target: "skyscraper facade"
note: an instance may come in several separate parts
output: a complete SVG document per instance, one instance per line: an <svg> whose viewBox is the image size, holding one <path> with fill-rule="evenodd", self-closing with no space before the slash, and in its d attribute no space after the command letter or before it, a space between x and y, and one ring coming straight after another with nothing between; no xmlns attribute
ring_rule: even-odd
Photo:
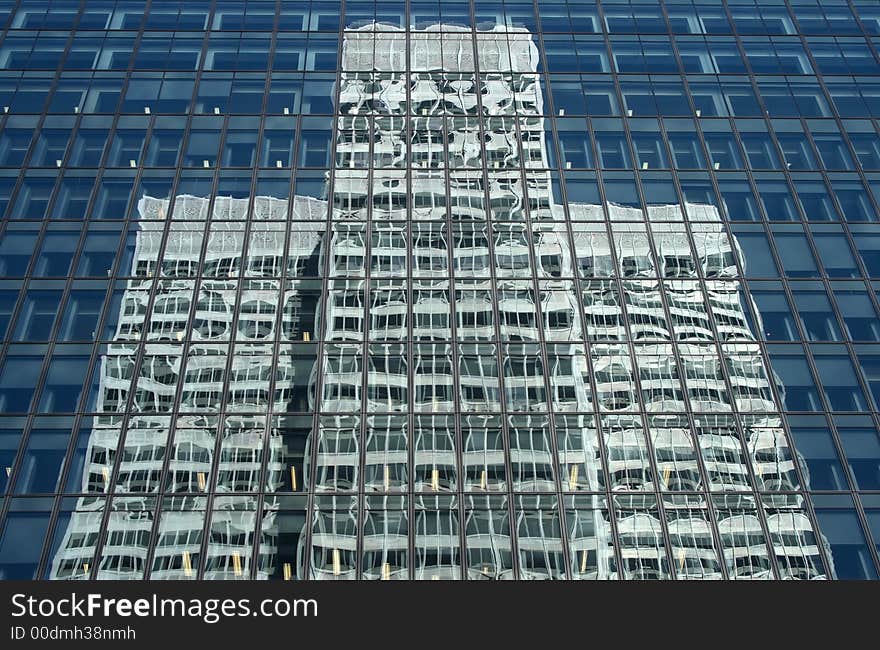
<svg viewBox="0 0 880 650"><path fill-rule="evenodd" d="M203 2L20 0L0 8L0 209L0 327L5 328L0 365L0 577L64 579L876 579L880 522L878 242L880 11L872 2L582 1Z"/></svg>

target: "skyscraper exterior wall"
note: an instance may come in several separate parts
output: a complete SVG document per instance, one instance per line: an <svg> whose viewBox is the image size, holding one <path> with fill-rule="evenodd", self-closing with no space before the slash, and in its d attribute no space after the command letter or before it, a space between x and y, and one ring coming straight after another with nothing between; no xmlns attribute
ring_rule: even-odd
<svg viewBox="0 0 880 650"><path fill-rule="evenodd" d="M877 410L876 179L880 164L874 94L880 10L861 2L484 2L183 2L19 1L0 11L5 30L0 46L1 326L6 327L0 364L0 577L64 579L823 579L876 578L880 532L880 445Z"/></svg>

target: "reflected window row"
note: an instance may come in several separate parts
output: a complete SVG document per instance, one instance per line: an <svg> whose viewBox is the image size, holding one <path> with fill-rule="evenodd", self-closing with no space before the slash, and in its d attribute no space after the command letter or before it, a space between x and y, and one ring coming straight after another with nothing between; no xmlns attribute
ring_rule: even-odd
<svg viewBox="0 0 880 650"><path fill-rule="evenodd" d="M8 524L27 525L39 540L46 535L49 554L45 563L45 576L60 579L196 579L246 579L250 578L340 580L356 578L382 580L405 579L590 579L823 578L826 570L809 523L797 510L800 496L769 498L762 508L749 498L720 497L658 504L654 497L614 497L611 510L605 497L575 497L558 504L555 497L518 497L510 503L502 497L470 497L461 505L447 499L420 497L410 505L400 498L354 500L323 498L310 518L301 500L283 497L268 500L262 509L246 497L216 497L211 508L199 497L164 497L157 508L156 498L116 497L110 506L102 499L93 499L60 509L53 534L47 535L48 517L39 500L16 500ZM866 537L852 509L823 509L821 517L839 519L840 532L832 544L834 568L849 577L875 577ZM1 564L5 576L28 577L40 566L40 543ZM96 519L107 522L103 534L90 532ZM9 538L6 534L0 549L6 549Z"/></svg>
<svg viewBox="0 0 880 650"><path fill-rule="evenodd" d="M227 410L247 412L308 412L315 408L329 412L451 412L457 411L573 412L638 413L642 408L650 412L771 412L783 407L789 411L874 411L880 392L877 346L859 345L850 350L840 344L813 344L807 349L798 344L769 345L772 380L764 370L766 365L757 345L678 344L678 360L672 364L666 356L674 351L670 345L640 344L633 355L626 344L593 343L590 356L571 344L548 345L545 358L532 345L505 344L499 357L491 345L462 346L456 358L439 346L411 354L402 344L371 344L366 354L360 346L329 344L322 349L322 384L316 395L313 375L318 351L313 345L282 346L279 354L240 343L232 356L229 344L176 345L148 343L140 356L133 345L111 345L91 364L91 346L57 345L48 357L41 346L16 345L8 348L0 370L0 413L72 413L79 408L91 412L212 413Z"/></svg>
<svg viewBox="0 0 880 650"><path fill-rule="evenodd" d="M384 170L368 182L366 168L359 173L347 170L335 176L331 215L337 220L439 220L450 214L453 221L582 221L682 220L684 214L693 221L716 220L721 213L731 221L775 221L874 222L878 220L877 173L866 177L853 173L756 172L751 176L736 172L680 172L676 175L660 171L556 171L526 170L524 180L521 171L444 171ZM200 213L186 215L186 197L197 197L207 208L210 194L237 199L239 214L212 209L211 219L243 219L247 213L249 196L283 199L291 189L291 171L254 171L209 168L147 171L67 169L63 174L37 169L0 175L0 208L10 220L80 221L84 220L165 219L169 209L141 212L141 197L173 197L172 219L203 219ZM292 175L297 196L323 199L324 171L303 169ZM315 204L290 218L324 218ZM563 208L562 180L569 205ZM446 186L459 191L447 199ZM700 204L708 204L716 214L708 214Z"/></svg>
<svg viewBox="0 0 880 650"><path fill-rule="evenodd" d="M878 342L875 302L863 283L834 282L829 293L821 282L790 283L791 299L778 281L752 281L750 310L739 282L713 282L707 289L712 312L707 315L704 294L691 282L663 282L669 315L663 310L662 295L641 290L627 282L622 290L611 279L584 282L580 306L570 283L541 284L537 293L531 283L510 282L493 291L484 283L457 283L454 293L442 281L413 286L411 299L401 284L378 281L365 293L365 281L334 281L324 295L329 307L323 328L316 312L322 293L320 285L309 287L307 282L279 297L277 287L242 284L240 295L237 283L208 284L196 293L193 282L180 282L155 296L148 320L149 289L127 295L121 288L108 294L106 283L74 283L69 294L34 284L22 295L15 289L0 290L0 312L7 338L15 342L121 340L216 342L234 339L240 342L355 341L369 340L462 341L518 340L559 342L568 341L699 342L717 333L722 340L732 342L760 339L771 341Z"/></svg>
<svg viewBox="0 0 880 650"><path fill-rule="evenodd" d="M63 32L19 32L8 32L0 45L0 69L13 70L75 70L196 71L267 71L335 71L338 65L339 37L326 35L247 34L233 35L190 35L184 32L145 32L140 36L110 30L103 35L78 31L70 40ZM609 73L645 73L732 74L752 72L756 74L823 74L876 74L880 68L866 38L856 36L766 37L660 37L570 37L547 34L542 38L546 57L543 68L557 72ZM475 40L468 30L460 33L465 41L492 41L506 46L507 38L499 32L488 36L479 31ZM484 72L506 71L503 66L495 66L480 59ZM416 58L411 63L411 70L431 69ZM444 42L459 38L459 31L446 31ZM668 57L673 42L679 58Z"/></svg>
<svg viewBox="0 0 880 650"><path fill-rule="evenodd" d="M849 144L838 132L833 121L814 122L812 141L802 130L801 122L776 121L777 131L773 138L762 125L747 125L756 130L733 133L727 121L701 120L702 142L692 121L666 126L683 130L668 132L664 141L656 121L629 120L629 139L620 120L594 120L592 130L579 118L556 118L557 139L554 143L549 119L543 119L547 152L535 155L531 148L510 147L503 158L489 149L464 155L458 142L476 138L488 139L517 130L514 118L485 123L467 117L444 126L443 118L416 119L410 124L399 118L389 124L371 124L371 118L362 116L363 122L348 128L348 118L339 118L345 131L336 138L336 168L411 169L415 179L421 169L480 170L485 163L490 175L514 179L516 169L693 170L735 171L749 169L760 172L788 169L793 179L810 178L801 172L817 171L842 172L858 170L850 151L852 145L862 171L872 172L880 168L880 140L870 123L849 124ZM75 135L71 135L76 120L52 120L35 131L37 120L18 116L9 118L0 134L0 163L3 167L83 169L75 175L87 181L89 168L105 167L258 168L329 167L332 135L324 118L306 118L297 132L294 121L268 117L261 122L258 118L231 118L224 134L222 118L195 121L187 139L180 118L158 118L147 141L148 120L121 119L108 147L109 122L83 119ZM540 123L520 126L524 139L541 140Z"/></svg>
<svg viewBox="0 0 880 650"><path fill-rule="evenodd" d="M432 0L413 0L407 13L404 2L376 2L357 0L346 2L343 13L337 3L315 0L277 13L275 2L251 0L243 10L235 11L233 3L204 0L189 3L171 2L147 8L147 2L112 3L93 0L80 12L78 4L55 0L48 11L41 5L25 3L16 10L6 9L0 16L0 21L13 30L53 29L116 30L309 31L337 31L342 23L352 27L378 22L390 27L422 29L438 23L454 26L501 25L511 30L526 29L533 32L623 33L730 34L783 35L796 33L854 35L880 35L880 16L874 6L869 2L820 7L806 3L765 7L758 3L739 3L727 6L712 3L670 2L663 7L647 2L615 3L600 6L595 2L541 1L537 13L529 0L513 0L475 4L473 18L468 0L454 0L445 4Z"/></svg>
<svg viewBox="0 0 880 650"><path fill-rule="evenodd" d="M757 75L753 85L744 74L705 73L663 74L652 73L614 75L601 72L579 74L551 69L547 75L530 72L483 72L480 82L490 84L511 74L521 74L532 83L540 85L545 99L552 96L554 112L547 103L537 108L540 112L576 116L664 116L761 118L766 114L773 118L799 117L810 118L832 117L835 110L842 118L878 116L878 87L874 75L845 71L819 79L808 75ZM157 115L168 118L179 113L251 115L263 112L280 116L327 114L333 113L334 72L274 72L269 75L244 72L206 72L199 74L180 72L134 72L127 74L108 72L61 72L56 79L52 72L9 72L0 74L0 98L5 113L20 117L45 110L56 119L79 114L97 119L103 114ZM376 81L394 79L416 88L419 80L463 75L459 72L446 74L429 71L405 73L384 71L371 74ZM408 114L420 114L421 108L417 102L409 106ZM369 73L355 72L361 78L371 77ZM339 109L348 108L347 102L342 102ZM620 95L614 80L619 79Z"/></svg>

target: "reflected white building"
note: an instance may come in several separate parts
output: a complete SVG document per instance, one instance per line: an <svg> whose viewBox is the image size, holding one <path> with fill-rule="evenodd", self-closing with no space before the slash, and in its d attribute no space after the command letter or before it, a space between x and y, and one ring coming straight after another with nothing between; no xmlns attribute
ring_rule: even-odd
<svg viewBox="0 0 880 650"><path fill-rule="evenodd" d="M267 577L274 568L275 549L271 518L257 512L258 491L278 491L285 468L281 436L265 413L286 410L307 390L313 368L288 352L275 353L275 340L306 340L313 324L315 305L308 305L296 280L282 280L282 265L295 270L316 252L321 236L317 229L302 228L288 234L287 221L290 217L312 223L324 217L325 202L298 196L292 202L263 196L254 200L179 196L170 214L168 199L142 198L139 205L140 226L129 280L123 296L116 332L101 361L96 421L89 443L80 491L97 495L111 493L130 495L116 499L111 513L90 510L101 500L81 498L50 571L53 578L88 579L95 570L99 579L138 579L144 577L154 525L155 495L165 493L149 568L151 579L196 578L204 557L204 578L249 578L255 534L261 537L257 577ZM104 538L101 558L91 567L100 530ZM216 494L211 512L206 512L208 491ZM206 515L209 519L208 539L203 534ZM247 496L222 496L229 493L253 493ZM138 349L144 354L138 367Z"/></svg>
<svg viewBox="0 0 880 650"><path fill-rule="evenodd" d="M602 489L625 493L711 490L720 496L711 506L701 497L644 500L637 508L628 497L615 504L622 567L614 561L612 524L603 498L588 501L589 540L569 537L571 573L583 577L721 577L721 561L731 577L772 577L769 550L754 554L749 533L738 534L742 522L758 521L758 501L751 490L797 490L799 485L764 361L747 318L736 267L743 255L727 235L716 208L708 205L649 205L647 211L616 205L559 205L554 199L550 174L533 170L547 168L541 88L536 79L537 51L526 31L471 33L447 26L409 33L370 26L348 33L344 45L334 206L355 222L373 221L372 238L358 223L338 226L331 269L335 279L368 271L375 280L364 298L363 284L333 283L325 337L341 344L325 360L322 410L343 412L365 403L367 411L403 412L409 400L414 411L450 412L456 384L462 413L519 412L498 429L498 439L470 448L475 430L462 423L464 490L535 492ZM517 510L520 577L551 577L562 563L560 527L536 526L531 516ZM365 451L365 490L404 490L406 439L399 427L393 442ZM779 530L770 531L780 577L816 578L825 575L814 538L792 546L777 543ZM339 455L319 442L315 489L335 491L334 476L357 477L359 454ZM456 365L447 344L417 347L425 353L408 358L398 346L371 347L365 360L346 353L344 342L371 341L459 341ZM798 497L764 506L768 522L789 521L792 536L807 519ZM496 532L465 533L465 549L496 548L511 548L508 523ZM448 480L455 473L454 456L417 444L413 461L440 467ZM314 567L328 554L326 513L313 540ZM593 417L573 415L549 426L547 412L598 412L602 443ZM495 559L483 576L508 577ZM484 73L478 87L471 74L475 54ZM409 547L403 537L392 551L398 555ZM377 487L376 468L382 466L386 481ZM533 562L534 544L542 549L543 561ZM523 345L480 345L494 339ZM366 364L366 382L358 384L360 365ZM412 292L402 281L410 265ZM317 570L311 577L346 577ZM736 422L735 412L759 413ZM442 280L452 269L456 286ZM408 57L412 74L400 75ZM401 171L408 151L411 172ZM354 432L346 449L357 450Z"/></svg>
<svg viewBox="0 0 880 650"><path fill-rule="evenodd" d="M537 48L526 30L471 32L445 25L413 32L372 25L345 33L338 107L335 168L330 200L214 197L142 198L137 248L115 338L102 361L98 410L105 414L90 443L82 491L126 493L109 514L90 510L91 499L83 498L51 567L55 578L141 578L149 568L151 578L266 578L276 572L277 536L273 514L260 511L258 493L308 490L315 494L289 579L544 579L825 577L818 539L806 512L767 366L746 313L758 313L736 278L745 261L713 205L649 205L646 211L619 205L563 204L555 198L547 151ZM305 446L302 476L297 476L273 420L268 411L320 411ZM329 269L323 294L307 289L306 268ZM321 356L286 347L321 340ZM149 503L164 492L159 522L153 522ZM105 540L96 566L90 567L101 532Z"/></svg>

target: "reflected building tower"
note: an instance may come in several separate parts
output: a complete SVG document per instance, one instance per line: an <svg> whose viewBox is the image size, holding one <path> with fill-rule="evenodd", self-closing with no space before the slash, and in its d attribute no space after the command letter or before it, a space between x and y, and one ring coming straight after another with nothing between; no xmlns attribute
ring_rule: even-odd
<svg viewBox="0 0 880 650"><path fill-rule="evenodd" d="M88 579L95 569L97 579L142 579L148 568L151 579L196 578L201 566L205 578L249 578L255 536L261 537L256 578L267 578L277 552L272 514L258 516L258 492L272 493L296 481L295 471L284 475L286 443L279 429L279 419L254 414L306 409L311 364L303 364L288 345L277 352L273 340L307 341L314 326L316 299L295 280L280 280L285 263L292 279L307 265L316 265L320 233L307 227L288 233L288 218L313 223L325 215L325 202L306 197L245 199L183 195L173 201L143 196L138 203L139 225L130 276L123 296L117 329L101 361L97 419L89 441L80 492L100 495L109 492L128 495L116 498L110 513L92 509L102 501L87 497L80 498L51 569L52 578ZM165 493L154 544L150 544L156 493ZM214 493L208 535L204 533L208 493ZM90 566L100 539L103 550L96 568ZM137 364L138 348L144 356Z"/></svg>
<svg viewBox="0 0 880 650"><path fill-rule="evenodd" d="M51 567L53 578L137 578L464 579L824 578L831 576L802 496L781 413L782 393L756 339L759 312L737 278L746 261L715 206L644 198L647 210L600 197L594 202L573 201L552 166L538 48L528 30L497 27L479 32L440 23L418 31L371 23L345 31L339 77L333 170L327 174L327 198L141 197L141 224L118 329L101 363L100 420L90 441L82 491L123 493L107 513L81 498ZM304 513L291 536L279 522L290 502Z"/></svg>
<svg viewBox="0 0 880 650"><path fill-rule="evenodd" d="M320 394L322 417L313 444L315 504L307 572L311 579L353 577L374 578L448 578L616 578L825 577L816 536L797 490L799 486L766 366L742 304L750 301L735 277L744 260L713 205L649 203L647 211L610 202L587 204L562 201L549 164L537 49L529 32L499 28L476 33L446 25L411 32L373 24L347 32L343 48L333 201L334 221ZM361 488L364 500L333 495Z"/></svg>

